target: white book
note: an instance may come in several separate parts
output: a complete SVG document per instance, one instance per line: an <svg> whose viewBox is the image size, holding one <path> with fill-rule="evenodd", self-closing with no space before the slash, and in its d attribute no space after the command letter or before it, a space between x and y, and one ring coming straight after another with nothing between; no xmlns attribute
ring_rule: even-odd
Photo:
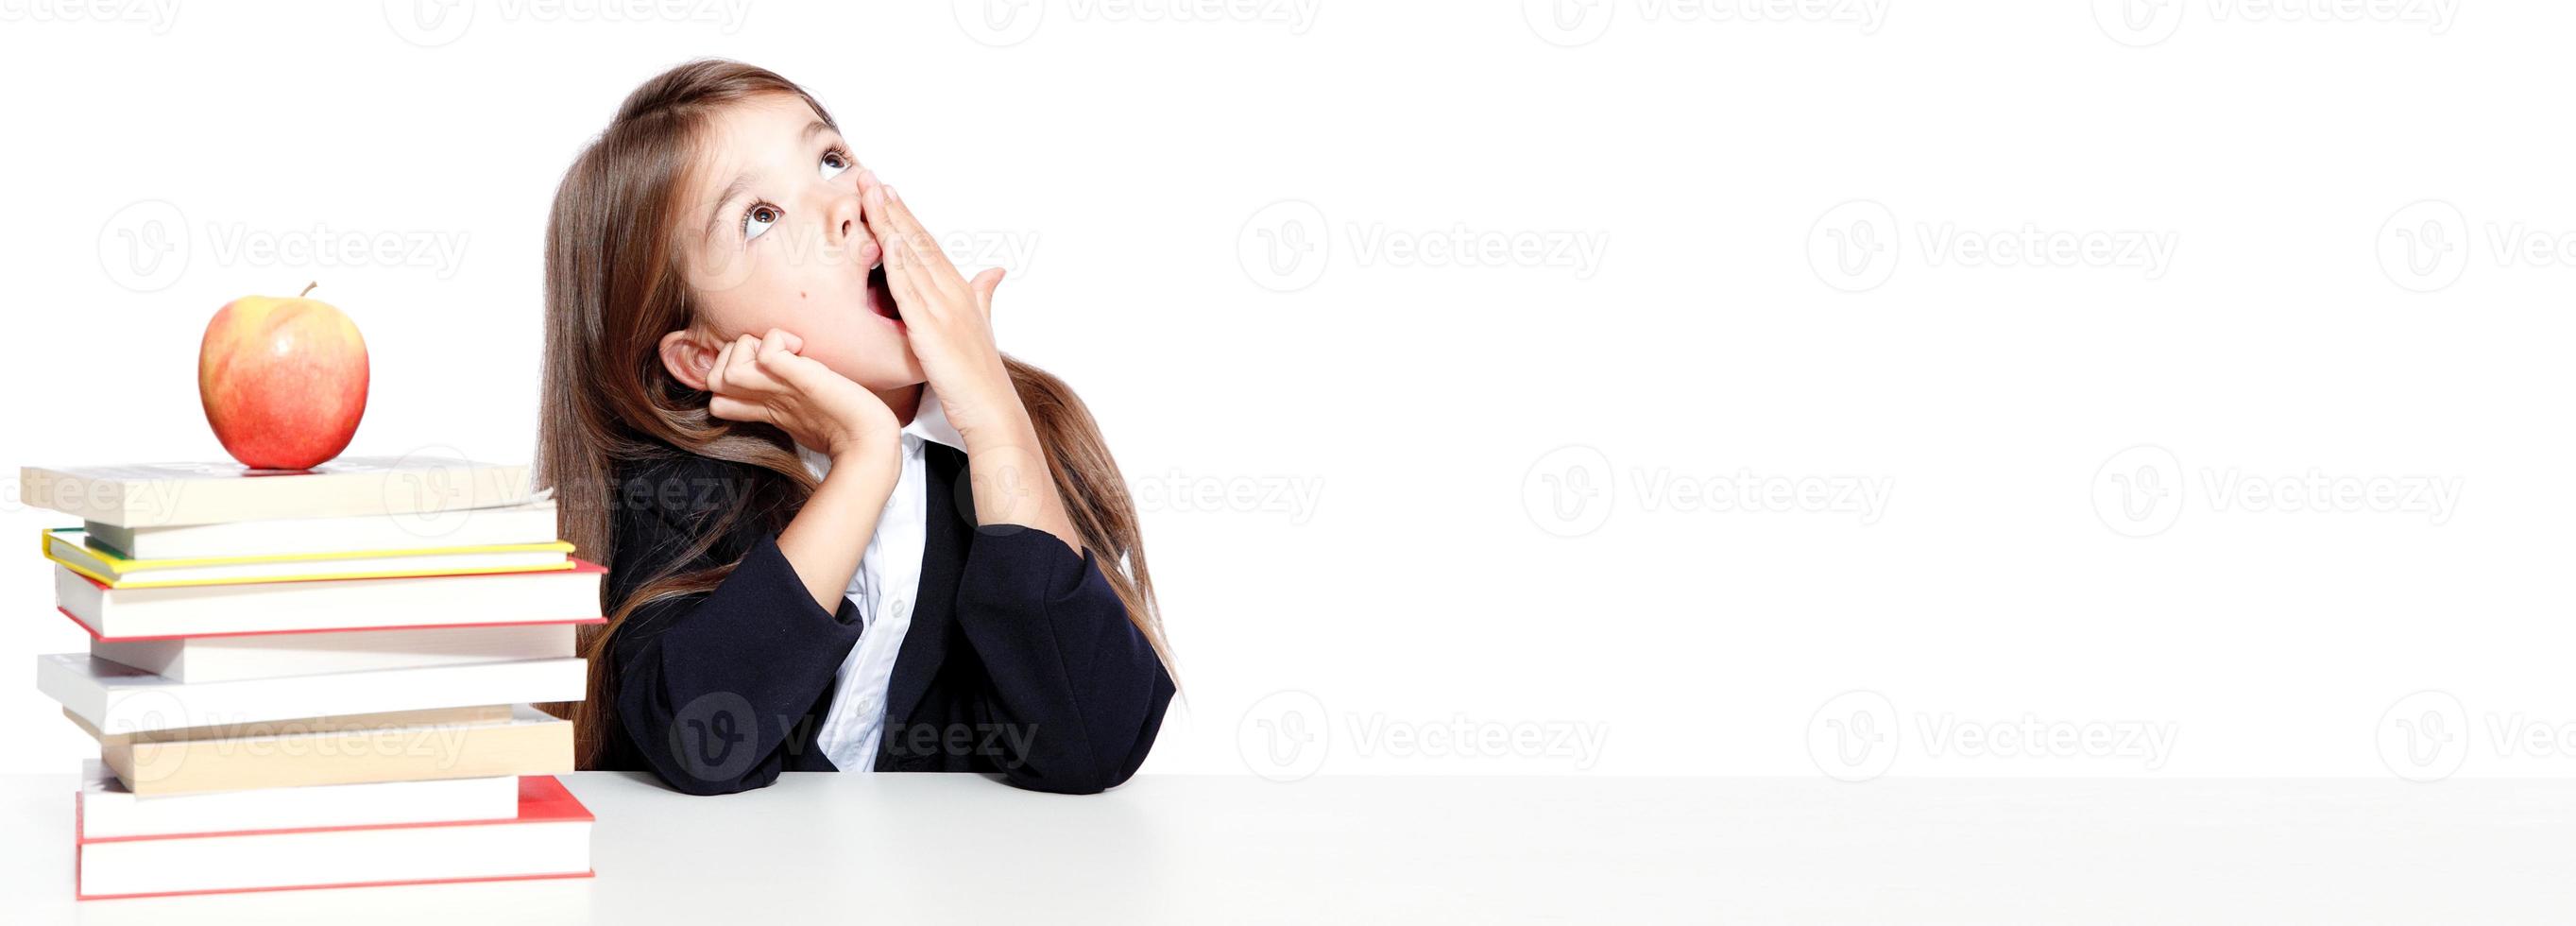
<svg viewBox="0 0 2576 926"><path fill-rule="evenodd" d="M343 457L300 471L257 470L235 463L158 463L64 467L24 467L20 478L24 503L112 526L133 527L209 524L267 519L388 515L412 516L431 522L464 510L522 504L535 498L526 464L499 465L427 456Z"/></svg>
<svg viewBox="0 0 2576 926"><path fill-rule="evenodd" d="M506 626L252 634L127 641L92 639L90 655L184 683L213 682L568 657L576 655L577 630L593 621Z"/></svg>
<svg viewBox="0 0 2576 926"><path fill-rule="evenodd" d="M377 515L311 518L282 518L210 524L155 527L121 527L96 521L85 523L88 538L136 560L272 556L359 550L386 552L542 543L558 539L556 504L549 499L519 505L397 517Z"/></svg>
<svg viewBox="0 0 2576 926"><path fill-rule="evenodd" d="M260 789L140 798L126 789L104 762L85 761L81 829L88 838L101 838L494 820L516 817L519 784L516 776Z"/></svg>
<svg viewBox="0 0 2576 926"><path fill-rule="evenodd" d="M578 701L586 697L587 661L579 658L545 659L235 681L184 683L81 653L40 655L37 671L38 690L105 735L316 717L478 705Z"/></svg>
<svg viewBox="0 0 2576 926"><path fill-rule="evenodd" d="M591 876L592 815L554 777L536 776L519 778L516 813L507 819L485 822L380 825L322 829L272 830L119 838L76 832L76 895L84 899L257 890L534 878Z"/></svg>
<svg viewBox="0 0 2576 926"><path fill-rule="evenodd" d="M576 560L574 568L521 573L319 580L177 587L111 588L56 563L57 605L96 636L113 640L219 634L552 622L600 617L601 567Z"/></svg>

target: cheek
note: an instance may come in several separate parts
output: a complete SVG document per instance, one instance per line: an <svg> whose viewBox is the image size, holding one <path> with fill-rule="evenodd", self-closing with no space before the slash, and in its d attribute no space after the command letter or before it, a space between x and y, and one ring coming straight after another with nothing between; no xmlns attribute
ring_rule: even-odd
<svg viewBox="0 0 2576 926"><path fill-rule="evenodd" d="M846 377L875 389L889 389L918 382L918 362L912 358L907 338L870 314L843 313L838 318L816 319L817 330L828 331L828 342L817 351L810 340L807 353Z"/></svg>
<svg viewBox="0 0 2576 926"><path fill-rule="evenodd" d="M700 290L697 294L700 308L719 330L758 336L775 327L788 330L809 341L840 339L837 306L849 300L848 295L837 290L838 281L814 275L803 262L777 259L765 255L747 264L747 272L727 281L730 285Z"/></svg>
<svg viewBox="0 0 2576 926"><path fill-rule="evenodd" d="M699 306L721 330L759 335L774 327L794 332L806 343L802 353L850 379L877 390L895 389L923 381L906 336L878 318L867 306L864 278L847 272L833 272L831 265L762 255L744 278L730 288L699 293Z"/></svg>

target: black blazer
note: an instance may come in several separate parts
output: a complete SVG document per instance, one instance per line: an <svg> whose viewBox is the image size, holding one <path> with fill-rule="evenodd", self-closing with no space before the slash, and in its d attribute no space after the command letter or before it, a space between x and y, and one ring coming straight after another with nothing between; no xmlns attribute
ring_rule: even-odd
<svg viewBox="0 0 2576 926"><path fill-rule="evenodd" d="M933 442L926 446L928 518L924 556L913 615L891 675L876 771L981 771L1030 790L1094 794L1128 779L1148 755L1175 687L1088 550L1080 554L1051 534L1015 525L975 526L964 452ZM833 612L820 607L775 544L793 511L748 509L701 554L688 549L725 509L746 507L755 487L782 477L755 467L683 454L624 468L611 514L614 543L604 602L610 612L655 575L739 563L713 590L647 602L615 629L604 664L614 716L601 767L651 770L677 790L694 794L730 793L766 786L785 770L837 770L816 743L842 661L863 630L857 607L844 598Z"/></svg>

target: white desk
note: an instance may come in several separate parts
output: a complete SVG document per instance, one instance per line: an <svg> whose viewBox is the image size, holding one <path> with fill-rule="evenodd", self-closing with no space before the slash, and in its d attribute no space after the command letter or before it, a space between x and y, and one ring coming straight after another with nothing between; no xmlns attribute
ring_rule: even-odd
<svg viewBox="0 0 2576 926"><path fill-rule="evenodd" d="M794 775L764 791L718 798L684 797L632 776L587 772L568 781L598 817L595 879L80 902L71 901L71 776L0 776L0 922L179 925L288 922L494 926L511 922L735 924L747 910L770 922L1407 922L1933 921L2562 922L2576 918L2576 781L2172 781L1731 779L1319 777L1284 785L1250 777L1142 777L1104 796L1068 797L1022 792L973 775Z"/></svg>

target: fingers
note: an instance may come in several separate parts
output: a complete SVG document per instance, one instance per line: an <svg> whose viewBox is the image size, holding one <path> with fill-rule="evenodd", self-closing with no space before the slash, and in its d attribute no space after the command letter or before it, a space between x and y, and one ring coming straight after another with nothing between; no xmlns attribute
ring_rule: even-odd
<svg viewBox="0 0 2576 926"><path fill-rule="evenodd" d="M821 364L799 355L803 344L800 337L783 329L773 328L761 336L742 334L719 350L707 378L707 391L729 397L755 397L763 393L778 391L783 384L796 385Z"/></svg>
<svg viewBox="0 0 2576 926"><path fill-rule="evenodd" d="M911 212L893 186L880 184L879 188L891 220L895 227L907 235L913 250L926 268L946 271L945 279L960 279L956 270L936 241Z"/></svg>
<svg viewBox="0 0 2576 926"><path fill-rule="evenodd" d="M905 292L921 293L926 287L920 276L926 267L914 248L912 233L895 219L883 185L875 182L872 173L863 175L863 215L884 253L883 264L889 287L901 300ZM901 304L911 309L916 303L905 299Z"/></svg>
<svg viewBox="0 0 2576 926"><path fill-rule="evenodd" d="M720 349L705 376L706 391L720 394L726 391L724 387L724 375L728 367L733 344L729 343Z"/></svg>
<svg viewBox="0 0 2576 926"><path fill-rule="evenodd" d="M924 316L936 317L937 313L931 302L919 258L913 251L909 239L900 236L879 239L886 252L885 266L889 292L906 314L917 318Z"/></svg>
<svg viewBox="0 0 2576 926"><path fill-rule="evenodd" d="M767 406L722 395L711 397L708 409L710 415L719 419L739 421L771 422Z"/></svg>
<svg viewBox="0 0 2576 926"><path fill-rule="evenodd" d="M862 216L871 233L886 251L885 262L890 277L898 269L894 247L901 234L883 195L884 187L877 181L872 171L863 171L861 176Z"/></svg>
<svg viewBox="0 0 2576 926"><path fill-rule="evenodd" d="M797 343L796 335L774 328L762 341L759 365L760 371L782 387L811 394L821 388L823 383L815 377L823 375L835 376L839 375L818 361L795 354L787 345Z"/></svg>
<svg viewBox="0 0 2576 926"><path fill-rule="evenodd" d="M878 181L871 171L863 173L861 180L864 199L863 211L872 232L887 251L887 266L890 283L898 271L907 271L925 275L915 279L915 290L924 292L939 291L963 294L962 279L937 243L899 199L893 188Z"/></svg>
<svg viewBox="0 0 2576 926"><path fill-rule="evenodd" d="M708 378L710 415L718 419L786 425L789 408L800 400L795 393L811 394L826 384L816 378L835 374L819 362L796 353L803 347L800 336L776 327L761 335L742 334L720 349Z"/></svg>
<svg viewBox="0 0 2576 926"><path fill-rule="evenodd" d="M772 328L758 340L755 355L758 367L765 371L774 370L780 358L795 356L794 350L788 346L788 340L793 336L782 329Z"/></svg>
<svg viewBox="0 0 2576 926"><path fill-rule="evenodd" d="M721 349L707 378L708 390L711 394L708 407L709 415L720 419L742 421L769 421L768 409L760 403L741 397L759 389L767 380L756 370L754 355L758 342L745 335L727 344Z"/></svg>
<svg viewBox="0 0 2576 926"><path fill-rule="evenodd" d="M708 379L708 391L716 394L745 395L774 390L776 381L762 369L763 340L745 333L728 344L720 352Z"/></svg>
<svg viewBox="0 0 2576 926"><path fill-rule="evenodd" d="M996 266L980 272L969 284L979 308L987 319L991 318L993 295L1005 276L1005 269Z"/></svg>

